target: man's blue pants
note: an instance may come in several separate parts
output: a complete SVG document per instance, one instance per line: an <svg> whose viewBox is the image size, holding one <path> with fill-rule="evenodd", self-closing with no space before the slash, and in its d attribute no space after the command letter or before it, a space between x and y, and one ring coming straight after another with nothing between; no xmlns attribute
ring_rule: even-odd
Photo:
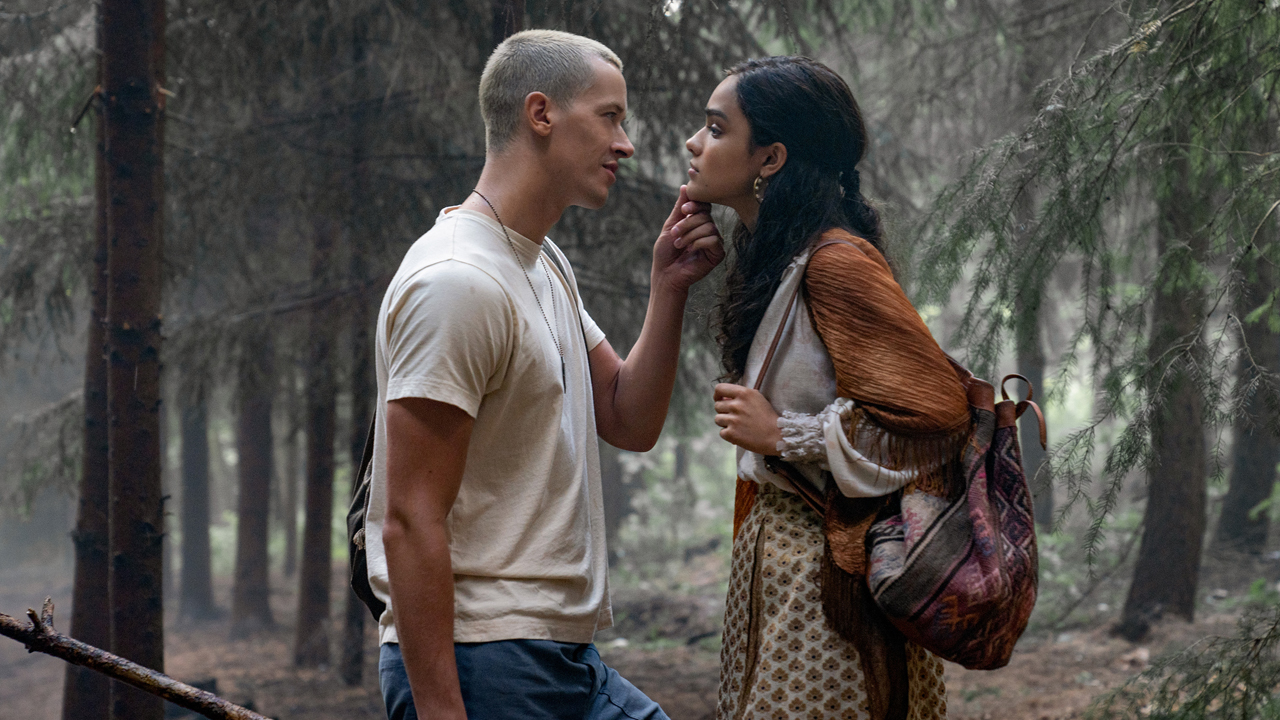
<svg viewBox="0 0 1280 720"><path fill-rule="evenodd" d="M594 645L562 643L542 640L509 640L487 643L455 643L455 654L463 698L469 720L670 720L659 706L616 672L604 665ZM389 642L381 646L379 665L380 684L389 720L418 720L399 646Z"/></svg>

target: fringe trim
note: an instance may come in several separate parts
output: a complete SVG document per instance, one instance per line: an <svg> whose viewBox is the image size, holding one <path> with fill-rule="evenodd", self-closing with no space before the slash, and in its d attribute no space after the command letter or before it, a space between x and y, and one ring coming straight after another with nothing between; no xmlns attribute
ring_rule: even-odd
<svg viewBox="0 0 1280 720"><path fill-rule="evenodd" d="M923 476L942 467L959 462L972 432L973 421L969 416L955 427L930 433L910 434L890 430L881 426L866 408L855 405L850 414L851 426L849 432L850 441L873 462L888 469L902 471L916 471Z"/></svg>
<svg viewBox="0 0 1280 720"><path fill-rule="evenodd" d="M858 652L868 703L868 710L872 720L906 720L909 709L909 676L907 670L905 637L890 624L871 598L864 577L845 572L836 565L830 549L830 544L826 542L820 572L820 593L824 616L838 634L854 645Z"/></svg>

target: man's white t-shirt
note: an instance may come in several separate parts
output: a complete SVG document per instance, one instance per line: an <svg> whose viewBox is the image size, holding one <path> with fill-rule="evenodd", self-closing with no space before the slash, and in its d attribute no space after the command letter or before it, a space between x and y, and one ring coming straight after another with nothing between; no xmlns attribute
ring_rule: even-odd
<svg viewBox="0 0 1280 720"><path fill-rule="evenodd" d="M485 214L446 207L432 229L411 246L384 297L377 321L376 360L379 403L366 534L369 577L374 594L388 605L380 620L380 643L398 642L394 617L416 609L391 607L382 532L387 507L385 402L403 398L427 398L459 407L475 419L459 494L447 519L455 592L454 642L484 642L508 639L546 639L573 643L590 642L596 631L612 625L596 427L587 353L605 338L578 299L576 281L563 255L547 240L547 249L559 258L568 278L541 256L541 246L508 228L514 254L500 225ZM563 346L566 382L562 385L561 357L546 321Z"/></svg>

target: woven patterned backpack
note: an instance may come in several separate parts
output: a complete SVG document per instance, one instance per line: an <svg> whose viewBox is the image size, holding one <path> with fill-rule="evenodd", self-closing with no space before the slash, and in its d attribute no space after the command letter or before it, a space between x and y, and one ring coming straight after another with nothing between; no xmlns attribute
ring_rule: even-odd
<svg viewBox="0 0 1280 720"><path fill-rule="evenodd" d="M882 514L867 533L868 565L867 581L873 598L891 623L912 641L943 658L973 669L994 669L1007 665L1015 644L1024 630L1036 600L1038 564L1032 501L1022 465L1015 420L1027 409L1033 409L1039 423L1041 444L1045 444L1045 425L1040 409L1032 400L1030 383L1018 375L1007 375L1001 383L1002 402L994 403L994 388L952 361L967 390L974 426L949 498L909 486L904 491L894 512ZM1009 399L1003 384L1014 377L1028 383L1028 399L1018 402Z"/></svg>
<svg viewBox="0 0 1280 720"><path fill-rule="evenodd" d="M843 497L830 480L824 493L794 467L777 457L764 458L770 471L786 477L802 500L823 519L826 547L822 572L824 613L840 633L853 641L856 632L841 604L860 605L866 589L885 619L907 638L936 655L971 669L994 669L1005 666L1026 626L1037 596L1038 560L1032 501L1021 460L1016 421L1029 408L1038 419L1040 445L1046 445L1046 429L1042 412L1033 400L1034 389L1025 377L1011 373L1001 381L1002 402L994 402L994 387L948 357L967 393L972 421L969 440L959 461L940 488L912 484L877 503ZM755 484L739 480L735 512L735 530L755 498ZM760 390L786 325L784 320L772 340L754 387ZM1029 387L1026 400L1010 400L1003 386L1011 379L1020 379ZM789 317L797 299L794 293L783 316ZM818 245L814 252L830 244L848 241L831 240Z"/></svg>

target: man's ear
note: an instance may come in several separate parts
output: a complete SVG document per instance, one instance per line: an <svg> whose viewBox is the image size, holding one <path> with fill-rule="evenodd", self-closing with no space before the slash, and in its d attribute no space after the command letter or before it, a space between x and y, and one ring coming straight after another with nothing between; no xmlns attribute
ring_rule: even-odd
<svg viewBox="0 0 1280 720"><path fill-rule="evenodd" d="M782 169L786 162L787 158L787 148L780 142L776 142L766 147L761 149L765 151L764 161L758 174L762 177L767 180Z"/></svg>
<svg viewBox="0 0 1280 720"><path fill-rule="evenodd" d="M543 93L534 91L528 94L524 102L524 116L534 133L541 137L550 136L552 123L551 116L552 111L551 100Z"/></svg>

